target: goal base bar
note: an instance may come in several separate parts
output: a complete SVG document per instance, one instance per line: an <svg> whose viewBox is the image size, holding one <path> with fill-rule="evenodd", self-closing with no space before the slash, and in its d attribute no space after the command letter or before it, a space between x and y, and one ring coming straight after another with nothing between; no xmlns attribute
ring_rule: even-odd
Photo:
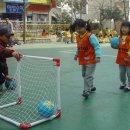
<svg viewBox="0 0 130 130"><path fill-rule="evenodd" d="M7 105L0 106L0 109L7 107L12 106L17 104L17 102L12 102L14 103L5 104Z"/></svg>
<svg viewBox="0 0 130 130"><path fill-rule="evenodd" d="M0 115L0 119L2 119L8 122L17 126L22 129L26 129L25 130L31 127L42 123L47 121L52 120L55 118L59 118L61 115L61 110L58 110L56 114L48 118L45 118L41 120L39 120L35 122L26 124L22 124L9 118L2 115Z"/></svg>
<svg viewBox="0 0 130 130"><path fill-rule="evenodd" d="M1 109L15 105L20 105L22 102L22 97L18 97L17 101L15 102L10 103L0 106L0 110Z"/></svg>

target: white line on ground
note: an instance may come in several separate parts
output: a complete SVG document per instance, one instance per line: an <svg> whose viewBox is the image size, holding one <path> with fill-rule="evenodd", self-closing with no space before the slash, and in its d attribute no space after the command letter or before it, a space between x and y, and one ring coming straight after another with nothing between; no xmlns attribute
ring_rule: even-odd
<svg viewBox="0 0 130 130"><path fill-rule="evenodd" d="M73 51L74 52L68 51L59 51L62 53L76 53Z"/></svg>
<svg viewBox="0 0 130 130"><path fill-rule="evenodd" d="M59 51L62 53L70 53L74 54L77 53L73 50L68 50L66 51ZM117 57L114 55L101 55L104 57Z"/></svg>
<svg viewBox="0 0 130 130"><path fill-rule="evenodd" d="M103 55L101 56L108 57L116 57L118 56L110 55Z"/></svg>

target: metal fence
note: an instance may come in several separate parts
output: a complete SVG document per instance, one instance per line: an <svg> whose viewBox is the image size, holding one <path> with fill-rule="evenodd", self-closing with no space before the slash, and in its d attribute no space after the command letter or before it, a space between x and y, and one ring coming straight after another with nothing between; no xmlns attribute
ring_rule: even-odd
<svg viewBox="0 0 130 130"><path fill-rule="evenodd" d="M26 27L26 39L28 43L30 41L31 42L35 39L40 41L41 40L48 39L46 38L51 39L48 41L58 41L58 38L59 40L62 36L62 32L66 30L66 29L70 27L70 25L68 24L44 24L40 22L32 22L34 23L27 22ZM14 35L15 33L15 38L16 38L21 41L23 40L23 21L11 21L13 25ZM0 21L0 28L1 28L5 27L6 29L6 22L4 21ZM44 30L49 34L46 37L42 36L43 29Z"/></svg>

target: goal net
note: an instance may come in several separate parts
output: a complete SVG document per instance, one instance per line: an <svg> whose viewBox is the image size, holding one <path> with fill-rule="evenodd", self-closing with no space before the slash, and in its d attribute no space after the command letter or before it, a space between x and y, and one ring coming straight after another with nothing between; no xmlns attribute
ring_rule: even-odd
<svg viewBox="0 0 130 130"><path fill-rule="evenodd" d="M16 86L15 90L8 90L4 91L2 95L0 95L0 118L16 125L19 127L23 128L27 128L38 124L48 120L52 120L54 118L59 117L61 113L60 100L60 59L56 59L44 57L28 56L24 56L21 60L21 61L17 63L17 67L16 72L14 76L16 82ZM39 114L38 109L38 104L44 100L48 100L52 102L54 104L55 112L51 117L45 118Z"/></svg>

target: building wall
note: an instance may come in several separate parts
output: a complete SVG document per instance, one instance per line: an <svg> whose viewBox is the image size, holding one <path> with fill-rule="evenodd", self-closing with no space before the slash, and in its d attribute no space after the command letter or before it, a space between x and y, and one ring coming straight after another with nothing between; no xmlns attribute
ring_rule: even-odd
<svg viewBox="0 0 130 130"><path fill-rule="evenodd" d="M115 8L113 7L118 7L122 12L123 14L124 9L123 9L124 7L122 1L123 0L88 0L88 14L86 16L87 21L89 19L92 21L96 21L94 20L99 21L100 19L100 8L104 8L111 7ZM112 25L111 20L106 20L108 21L104 21L103 26L104 24L104 28L111 28L111 23ZM126 6L128 6L128 3L126 3Z"/></svg>
<svg viewBox="0 0 130 130"><path fill-rule="evenodd" d="M40 4L36 3L32 4L29 5L27 11L27 20L31 22L31 21L35 21L48 22L49 20L49 13L51 9L51 8L55 8L56 7L55 2L55 0L52 0L52 2L52 4ZM7 17L12 20L17 20L18 18L21 22L22 19L23 9L23 5L22 3L20 4L12 2L14 3L5 3L1 2L0 5L0 19L4 19L3 20ZM51 0L45 0L47 1L51 1ZM35 1L37 0L33 0L31 1ZM9 4L9 6L6 5ZM7 0L9 1L11 0Z"/></svg>
<svg viewBox="0 0 130 130"><path fill-rule="evenodd" d="M100 9L99 8L113 7L117 6L114 4L119 1L122 1L120 0L88 0L88 12L87 19L95 20L95 19L99 20Z"/></svg>

